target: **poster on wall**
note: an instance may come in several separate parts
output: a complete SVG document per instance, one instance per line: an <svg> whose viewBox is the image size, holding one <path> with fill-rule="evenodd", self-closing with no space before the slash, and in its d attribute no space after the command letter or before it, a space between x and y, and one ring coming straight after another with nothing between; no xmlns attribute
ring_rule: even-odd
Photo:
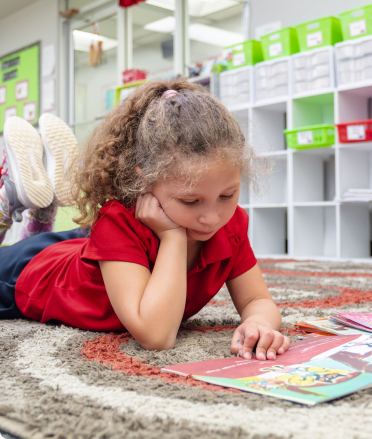
<svg viewBox="0 0 372 439"><path fill-rule="evenodd" d="M18 116L23 118L33 125L37 124L39 119L40 85L39 74L40 76L40 45L37 43L0 58L0 64L1 68L0 75L0 133L2 133L6 119L11 116Z"/></svg>

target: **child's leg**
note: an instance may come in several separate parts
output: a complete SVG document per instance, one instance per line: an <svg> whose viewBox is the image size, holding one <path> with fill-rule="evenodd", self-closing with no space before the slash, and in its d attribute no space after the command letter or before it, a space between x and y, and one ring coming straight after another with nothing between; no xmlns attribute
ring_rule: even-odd
<svg viewBox="0 0 372 439"><path fill-rule="evenodd" d="M56 199L49 207L41 209L29 209L24 212L23 217L24 218L23 225L19 233L18 241L22 240L40 233L49 232L53 231L53 226L56 216L58 207Z"/></svg>
<svg viewBox="0 0 372 439"><path fill-rule="evenodd" d="M3 150L2 171L0 182L0 244L3 240L6 232L11 226L13 221L22 222L22 212L27 209L47 208L51 203L53 199L53 188L44 168L42 161L43 155L43 146L40 137L36 131L29 123L18 117L11 117L6 122L4 128L4 138L5 146Z"/></svg>
<svg viewBox="0 0 372 439"><path fill-rule="evenodd" d="M39 233L48 232L52 231L57 211L57 205L65 206L70 205L69 182L64 175L65 170L69 168L77 153L77 140L69 127L59 117L46 113L41 116L39 121L41 138L45 152L46 166L46 171L54 189L55 196L52 204L46 208L36 209L30 209L24 213L24 223L19 235L19 241Z"/></svg>
<svg viewBox="0 0 372 439"><path fill-rule="evenodd" d="M47 247L56 243L68 240L79 238L86 237L85 233L79 229L66 232L54 233L45 233L40 235L34 236L10 246L0 248L0 319L14 319L23 317L17 306L15 298L16 294L16 283L26 265L36 256Z"/></svg>

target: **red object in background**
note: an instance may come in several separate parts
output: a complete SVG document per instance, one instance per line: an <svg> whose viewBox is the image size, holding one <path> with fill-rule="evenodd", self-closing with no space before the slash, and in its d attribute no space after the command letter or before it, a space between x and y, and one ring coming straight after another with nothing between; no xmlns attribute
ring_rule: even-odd
<svg viewBox="0 0 372 439"><path fill-rule="evenodd" d="M146 1L144 0L119 0L119 6L124 7L124 8L132 6L141 2Z"/></svg>
<svg viewBox="0 0 372 439"><path fill-rule="evenodd" d="M123 72L123 84L126 84L132 82L138 81L146 79L147 75L147 72L139 70L134 69L130 69Z"/></svg>
<svg viewBox="0 0 372 439"><path fill-rule="evenodd" d="M338 130L339 139L340 143L346 143L361 142L372 141L372 119L368 119L366 120L361 120L357 121L340 123L335 125L337 126Z"/></svg>

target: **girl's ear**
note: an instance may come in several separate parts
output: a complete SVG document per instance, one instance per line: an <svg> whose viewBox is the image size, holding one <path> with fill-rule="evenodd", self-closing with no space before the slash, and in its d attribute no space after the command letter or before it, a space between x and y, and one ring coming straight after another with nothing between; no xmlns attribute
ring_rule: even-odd
<svg viewBox="0 0 372 439"><path fill-rule="evenodd" d="M137 166L136 165L135 170L138 174L141 174L142 173L140 168Z"/></svg>

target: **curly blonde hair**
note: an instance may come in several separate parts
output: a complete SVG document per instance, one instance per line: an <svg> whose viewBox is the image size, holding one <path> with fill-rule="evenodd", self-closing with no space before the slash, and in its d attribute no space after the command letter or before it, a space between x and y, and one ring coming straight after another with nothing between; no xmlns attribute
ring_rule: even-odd
<svg viewBox="0 0 372 439"><path fill-rule="evenodd" d="M73 198L81 216L73 220L82 227L87 227L95 221L101 207L107 200L116 199L128 208L132 207L140 194L150 190L158 181L174 175L186 182L196 178L195 166L207 166L213 158L229 159L242 170L242 174L252 178L254 152L246 142L239 125L227 109L204 88L181 78L166 80L151 81L140 86L106 116L104 120L94 131L80 152L71 173ZM162 96L165 91L171 89L179 92L170 97Z"/></svg>

